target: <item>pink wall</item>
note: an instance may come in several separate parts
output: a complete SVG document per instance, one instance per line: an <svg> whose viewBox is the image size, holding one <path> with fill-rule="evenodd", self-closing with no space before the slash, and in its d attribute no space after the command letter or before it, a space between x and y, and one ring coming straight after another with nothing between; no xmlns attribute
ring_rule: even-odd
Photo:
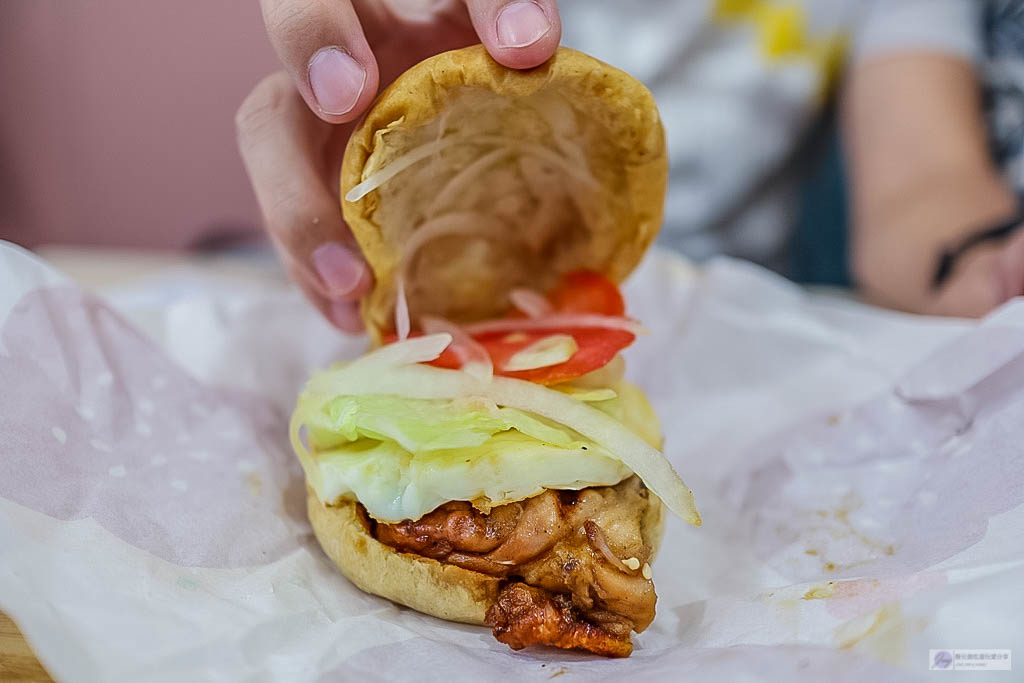
<svg viewBox="0 0 1024 683"><path fill-rule="evenodd" d="M232 228L256 231L259 214L235 148L233 113L250 88L277 63L264 35L257 3L253 0L205 0L186 2L159 2L151 0L0 0L0 237L27 244L62 243L187 246L212 229Z"/></svg>

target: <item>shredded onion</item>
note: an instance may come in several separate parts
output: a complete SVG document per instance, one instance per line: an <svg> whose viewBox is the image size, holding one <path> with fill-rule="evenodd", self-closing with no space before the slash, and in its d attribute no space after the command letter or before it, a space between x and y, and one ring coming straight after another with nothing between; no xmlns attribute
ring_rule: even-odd
<svg viewBox="0 0 1024 683"><path fill-rule="evenodd" d="M405 292L404 281L404 277L400 274L397 279L395 315L395 328L399 340L403 341L408 339L411 325L407 298Z"/></svg>
<svg viewBox="0 0 1024 683"><path fill-rule="evenodd" d="M479 175L489 167L512 153L511 148L503 147L498 149L490 151L464 167L452 177L444 187L436 194L427 211L427 216L434 216L451 204L466 186L474 181L478 180Z"/></svg>
<svg viewBox="0 0 1024 683"><path fill-rule="evenodd" d="M349 202L358 201L404 170L420 161L424 160L445 148L463 140L456 137L449 137L436 140L422 145L393 160L385 167L351 188L345 195L345 200Z"/></svg>
<svg viewBox="0 0 1024 683"><path fill-rule="evenodd" d="M537 292L527 289L520 288L512 290L509 294L509 298L512 304L519 310L531 318L540 318L552 313L553 309L549 301Z"/></svg>
<svg viewBox="0 0 1024 683"><path fill-rule="evenodd" d="M611 564L624 573L631 573L624 563L613 553L608 545L601 528L592 520L587 519L584 523L584 529L589 543L593 549L601 553Z"/></svg>
<svg viewBox="0 0 1024 683"><path fill-rule="evenodd" d="M452 338L451 348L462 364L462 370L468 373L483 382L489 382L493 376L493 365L490 355L482 345L467 334L457 325L443 318L431 316L422 316L419 321L423 332L427 334L446 333L450 334Z"/></svg>
<svg viewBox="0 0 1024 683"><path fill-rule="evenodd" d="M599 183L584 166L578 163L574 163L556 152L540 144L493 135L476 135L464 137L453 136L436 139L411 150L393 160L386 166L353 187L345 194L345 200L349 202L358 201L387 182L400 173L415 164L432 156L445 148L458 143L473 144L497 145L521 152L531 153L558 167L564 172L592 188L599 187Z"/></svg>
<svg viewBox="0 0 1024 683"><path fill-rule="evenodd" d="M615 390L606 387L598 388L589 388L575 385L572 383L553 384L551 388L561 392L581 401L588 402L600 402L616 398L617 394Z"/></svg>
<svg viewBox="0 0 1024 683"><path fill-rule="evenodd" d="M623 330L636 335L643 334L647 331L637 322L629 318L591 314L552 314L542 318L520 319L500 319L471 324L464 327L465 332L473 336L489 333L574 328L597 328Z"/></svg>
<svg viewBox="0 0 1024 683"><path fill-rule="evenodd" d="M395 306L396 328L400 339L404 339L409 335L402 336L398 328L400 313L404 307L404 320L409 324L408 302L405 296L404 285L405 272L415 255L426 243L443 236L455 235L484 236L492 233L496 234L504 228L503 224L492 216L471 212L454 212L428 220L415 229L405 246L397 277L398 283Z"/></svg>
<svg viewBox="0 0 1024 683"><path fill-rule="evenodd" d="M479 135L472 138L473 142L487 143L499 145L513 145L518 151L530 153L546 161L586 185L596 189L600 187L599 183L585 166L573 163L555 151L538 143L519 140L513 140L501 136L489 135Z"/></svg>
<svg viewBox="0 0 1024 683"><path fill-rule="evenodd" d="M476 212L468 211L466 212L451 212L426 221L414 229L405 245L402 257L402 268L406 267L411 262L413 257L426 243L441 237L453 235L461 235L482 237L495 236L507 231L504 224L498 219L493 216Z"/></svg>
<svg viewBox="0 0 1024 683"><path fill-rule="evenodd" d="M366 369L376 372L386 371L396 367L428 362L437 359L452 342L451 334L433 334L409 339L402 342L385 345L351 362L342 373L346 374ZM313 377L309 385L318 393L349 393L332 389L317 391L314 387L324 380L328 380L332 373ZM380 393L378 392L360 392L364 393Z"/></svg>
<svg viewBox="0 0 1024 683"><path fill-rule="evenodd" d="M575 338L567 334L551 334L540 339L517 352L507 359L501 367L503 371L510 372L531 370L560 364L568 361L575 355L579 348Z"/></svg>

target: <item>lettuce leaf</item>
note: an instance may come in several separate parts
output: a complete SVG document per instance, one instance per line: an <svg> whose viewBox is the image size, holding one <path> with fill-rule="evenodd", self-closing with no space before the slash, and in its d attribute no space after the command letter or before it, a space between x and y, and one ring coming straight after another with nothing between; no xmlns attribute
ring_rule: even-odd
<svg viewBox="0 0 1024 683"><path fill-rule="evenodd" d="M541 442L567 448L582 439L571 431L514 408L500 408L482 401L466 401L438 399L412 399L383 395L360 395L356 396L339 396L317 406L315 400L300 408L311 442L317 450L329 449L364 438L380 441L391 441L411 453L480 446L496 433L514 429Z"/></svg>

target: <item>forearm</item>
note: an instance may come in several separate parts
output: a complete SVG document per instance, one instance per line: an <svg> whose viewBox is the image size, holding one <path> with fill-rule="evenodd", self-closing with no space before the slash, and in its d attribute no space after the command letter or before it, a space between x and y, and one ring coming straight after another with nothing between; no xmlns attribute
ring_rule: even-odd
<svg viewBox="0 0 1024 683"><path fill-rule="evenodd" d="M938 295L930 286L941 251L970 233L1012 215L1016 205L1013 193L996 172L990 160L977 89L968 63L935 55L910 55L886 59L859 67L852 76L843 100L844 139L850 170L853 217L851 266L861 290L874 301L905 310L931 313ZM982 314L968 307L958 314Z"/></svg>
<svg viewBox="0 0 1024 683"><path fill-rule="evenodd" d="M1016 198L1000 177L990 173L956 173L944 178L934 178L919 187L893 190L891 197L869 202L855 210L851 248L851 268L859 288L868 299L885 306L915 312L932 312L937 294L931 286L941 252L959 243L966 236L1011 216L1016 208ZM965 310L956 312L963 315L983 314L985 310Z"/></svg>

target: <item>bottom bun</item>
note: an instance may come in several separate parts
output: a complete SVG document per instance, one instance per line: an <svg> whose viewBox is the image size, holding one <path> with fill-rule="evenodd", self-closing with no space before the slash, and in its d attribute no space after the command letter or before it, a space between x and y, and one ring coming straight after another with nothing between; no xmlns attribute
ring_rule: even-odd
<svg viewBox="0 0 1024 683"><path fill-rule="evenodd" d="M413 554L400 552L374 538L363 515L354 501L342 500L331 506L324 506L309 488L307 504L309 518L317 539L325 552L347 578L363 591L380 596L423 613L447 620L482 625L486 611L497 600L499 592L506 580ZM641 529L645 543L656 553L664 531L664 515L662 502L650 491Z"/></svg>

